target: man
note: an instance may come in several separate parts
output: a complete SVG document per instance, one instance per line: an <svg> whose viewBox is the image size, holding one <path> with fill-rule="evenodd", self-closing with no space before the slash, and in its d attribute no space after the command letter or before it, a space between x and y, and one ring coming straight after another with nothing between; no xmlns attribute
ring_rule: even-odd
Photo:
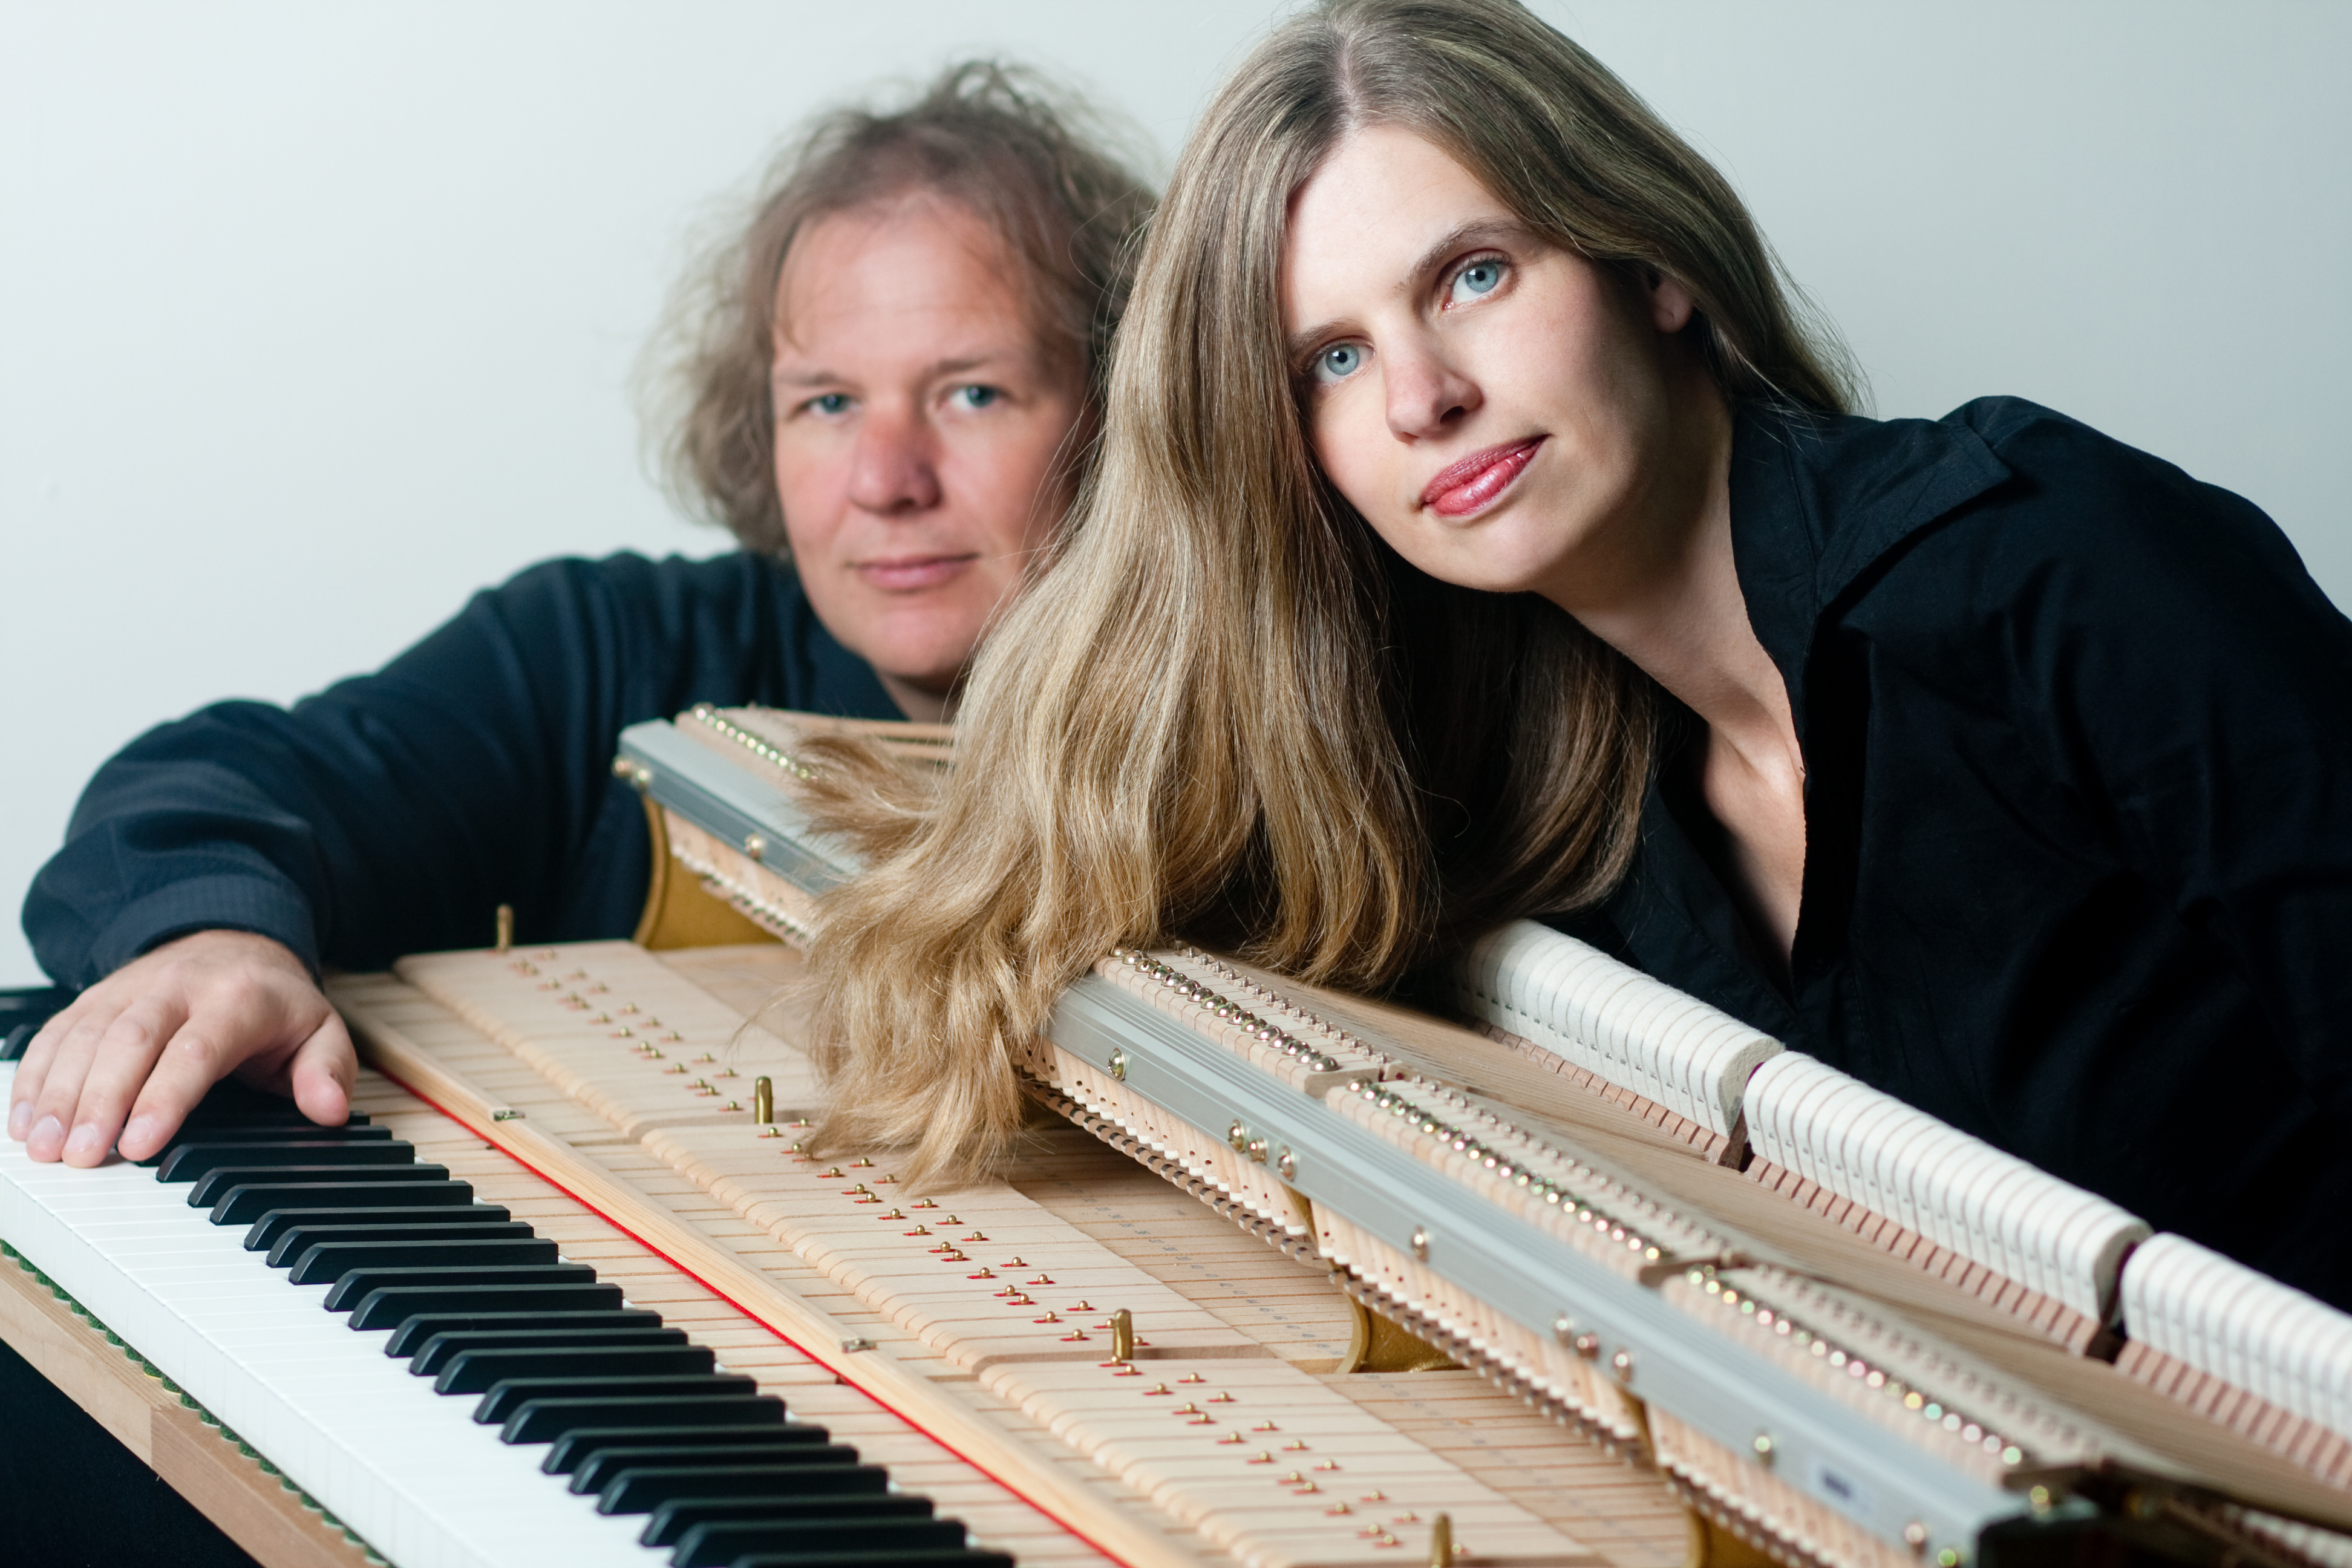
<svg viewBox="0 0 2352 1568"><path fill-rule="evenodd" d="M831 115L781 163L749 226L711 264L682 375L691 397L671 452L677 471L747 548L712 561L555 561L488 593L388 667L295 704L224 703L148 733L100 770L25 903L25 926L44 965L62 984L89 987L32 1040L16 1079L7 1127L34 1158L85 1165L155 1152L212 1084L229 1073L287 1093L321 1123L345 1117L356 1057L316 982L319 970L487 941L495 906L510 904L528 941L578 940L628 932L647 886L647 844L637 798L607 768L622 727L700 702L770 704L866 718L941 719L990 618L1061 521L1097 415L1103 354L1126 293L1128 245L1151 205L1149 190L1011 72L981 63L953 68L906 111Z"/></svg>

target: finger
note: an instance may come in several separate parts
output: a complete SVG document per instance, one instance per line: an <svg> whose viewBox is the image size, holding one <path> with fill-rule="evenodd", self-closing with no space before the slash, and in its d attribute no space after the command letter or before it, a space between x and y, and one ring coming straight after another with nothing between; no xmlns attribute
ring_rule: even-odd
<svg viewBox="0 0 2352 1568"><path fill-rule="evenodd" d="M121 1152L126 1159L144 1159L163 1146L213 1085L237 1064L231 1044L235 1032L235 1022L209 1015L191 1017L170 1037L138 1091L128 1123L121 1134Z"/></svg>
<svg viewBox="0 0 2352 1568"><path fill-rule="evenodd" d="M108 1031L89 1068L62 1153L67 1164L88 1167L100 1163L125 1130L124 1119L149 1078L167 1041L185 1017L185 1009L166 1008L157 1014L153 1027L135 1031L121 1027ZM139 1159L155 1151L143 1147L133 1152L126 1146L125 1158Z"/></svg>
<svg viewBox="0 0 2352 1568"><path fill-rule="evenodd" d="M50 1063L63 1041L90 1009L79 1000L47 1021L29 1042L20 1058L12 1084L7 1133L14 1141L24 1142L33 1125L35 1107Z"/></svg>
<svg viewBox="0 0 2352 1568"><path fill-rule="evenodd" d="M84 1079L106 1036L121 1025L124 1009L97 1008L84 1015L58 1043L46 1064L38 1093L31 1103L32 1113L25 1144L28 1156L39 1161L53 1161L59 1157L69 1129Z"/></svg>
<svg viewBox="0 0 2352 1568"><path fill-rule="evenodd" d="M341 1017L331 1010L319 1028L299 1047L291 1060L287 1075L293 1100L305 1115L320 1125L337 1126L348 1120L357 1066L355 1049Z"/></svg>
<svg viewBox="0 0 2352 1568"><path fill-rule="evenodd" d="M79 1030L61 1049L46 1081L27 1152L37 1159L64 1158L70 1163L86 1167L101 1163L120 1129L120 1105L110 1116L89 1098L93 1080L110 1062L131 1064L119 1071L135 1071L142 1079L162 1044L179 1025L184 1010L151 997L123 1008L103 1030Z"/></svg>
<svg viewBox="0 0 2352 1568"><path fill-rule="evenodd" d="M21 1142L31 1131L36 1106L56 1058L79 1034L89 1031L100 1036L121 1008L108 987L101 985L86 992L37 1029L22 1054L12 1087L8 1134Z"/></svg>

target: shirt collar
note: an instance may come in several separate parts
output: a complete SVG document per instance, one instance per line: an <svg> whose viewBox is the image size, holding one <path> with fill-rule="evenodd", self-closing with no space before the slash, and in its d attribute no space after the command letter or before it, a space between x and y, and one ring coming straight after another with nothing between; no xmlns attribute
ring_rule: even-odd
<svg viewBox="0 0 2352 1568"><path fill-rule="evenodd" d="M1730 474L1730 506L1735 563L1752 627L1787 682L1801 736L1805 729L1801 676L1819 623L1851 588L1914 533L2008 478L2011 472L1974 431L1960 424L1911 419L1885 421L1743 406L1737 412Z"/></svg>

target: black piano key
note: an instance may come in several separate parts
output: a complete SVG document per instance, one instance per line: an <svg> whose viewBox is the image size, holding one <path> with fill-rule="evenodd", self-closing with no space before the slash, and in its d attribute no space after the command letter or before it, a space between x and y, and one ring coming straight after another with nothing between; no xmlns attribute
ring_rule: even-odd
<svg viewBox="0 0 2352 1568"><path fill-rule="evenodd" d="M501 1205L479 1205L464 1207L420 1205L408 1207L360 1209L338 1207L274 1209L257 1219L243 1242L247 1249L273 1253L272 1266L278 1266L274 1255L283 1235L293 1229L320 1227L467 1226L507 1225L513 1222L510 1212Z"/></svg>
<svg viewBox="0 0 2352 1568"><path fill-rule="evenodd" d="M623 1300L620 1287L604 1282L530 1286L476 1285L413 1285L383 1287L369 1292L352 1310L349 1326L356 1331L399 1328L407 1319L422 1314L473 1316L490 1313L549 1314L584 1311L605 1312L622 1309Z"/></svg>
<svg viewBox="0 0 2352 1568"><path fill-rule="evenodd" d="M848 1551L886 1553L877 1561L901 1563L912 1551L962 1547L967 1537L963 1524L954 1520L847 1518L834 1520L709 1521L693 1525L682 1536L672 1557L673 1568L730 1568L739 1558L756 1552L808 1554Z"/></svg>
<svg viewBox="0 0 2352 1568"><path fill-rule="evenodd" d="M713 1442L692 1442L662 1447L625 1442L607 1447L591 1447L584 1458L577 1458L568 1489L579 1494L598 1495L624 1469L689 1467L794 1464L856 1465L857 1450L852 1446L827 1442L824 1428L789 1424L783 1428L720 1429L724 1435L740 1440L727 1446ZM568 1435L565 1445L580 1440L582 1434ZM560 1457L551 1451L551 1462Z"/></svg>
<svg viewBox="0 0 2352 1568"><path fill-rule="evenodd" d="M501 1431L501 1441L510 1444L551 1442L580 1427L656 1426L782 1426L784 1420L784 1403L771 1394L744 1397L657 1398L610 1396L533 1399L518 1408Z"/></svg>
<svg viewBox="0 0 2352 1568"><path fill-rule="evenodd" d="M212 1208L232 1189L238 1186L291 1186L327 1184L359 1186L449 1181L449 1171L436 1164L407 1163L377 1166L327 1164L266 1166L221 1166L210 1170L194 1184L188 1200L190 1206Z"/></svg>
<svg viewBox="0 0 2352 1568"><path fill-rule="evenodd" d="M554 1443L541 1467L546 1473L575 1475L608 1452L754 1447L784 1443L823 1444L829 1436L825 1428L812 1424L788 1423L779 1426L754 1426L674 1425L581 1427L571 1430Z"/></svg>
<svg viewBox="0 0 2352 1568"><path fill-rule="evenodd" d="M242 1125L314 1125L289 1098L250 1088L232 1079L218 1081L184 1119L183 1126ZM344 1124L369 1124L372 1120L367 1114L353 1113Z"/></svg>
<svg viewBox="0 0 2352 1568"><path fill-rule="evenodd" d="M399 1140L337 1141L290 1139L280 1142L206 1142L184 1143L168 1152L157 1168L157 1180L168 1184L194 1182L215 1170L232 1167L241 1169L288 1167L414 1166L415 1160L415 1146Z"/></svg>
<svg viewBox="0 0 2352 1568"><path fill-rule="evenodd" d="M520 1407L535 1400L551 1400L574 1397L667 1398L747 1397L757 1394L756 1381L744 1374L706 1373L668 1375L514 1376L497 1381L484 1393L473 1414L478 1424L502 1426Z"/></svg>
<svg viewBox="0 0 2352 1568"><path fill-rule="evenodd" d="M442 1332L426 1339L411 1360L410 1372L416 1376L438 1376L460 1353L469 1351L497 1351L537 1348L646 1348L686 1345L689 1343L683 1330L656 1326L635 1328L520 1329Z"/></svg>
<svg viewBox="0 0 2352 1568"><path fill-rule="evenodd" d="M767 1524L840 1523L852 1521L957 1522L935 1520L929 1500L908 1494L891 1494L878 1489L869 1493L811 1499L804 1501L781 1500L754 1493L740 1498L718 1495L685 1497L660 1502L650 1510L630 1509L621 1512L650 1511L651 1516L637 1541L647 1547L677 1546L698 1525L709 1522ZM934 1543L939 1546L961 1545L964 1538L961 1526Z"/></svg>
<svg viewBox="0 0 2352 1568"><path fill-rule="evenodd" d="M474 1193L469 1184L440 1178L419 1178L403 1182L353 1184L307 1180L295 1182L258 1181L242 1184L221 1194L209 1218L214 1225L251 1225L279 1209L328 1208L466 1207L473 1204Z"/></svg>
<svg viewBox="0 0 2352 1568"><path fill-rule="evenodd" d="M594 1268L584 1264L552 1263L508 1267L396 1267L352 1268L339 1277L322 1303L328 1311L347 1311L374 1290L398 1288L436 1289L513 1287L519 1289L561 1286L586 1286L595 1283Z"/></svg>
<svg viewBox="0 0 2352 1568"><path fill-rule="evenodd" d="M801 1465L736 1462L715 1466L680 1465L632 1466L615 1472L598 1494L597 1511L606 1514L646 1513L682 1498L766 1499L772 1505L786 1504L804 1514L825 1500L888 1493L887 1471L881 1466L851 1464ZM908 1496L909 1511L930 1513L929 1501ZM813 1450L838 1446L810 1446Z"/></svg>
<svg viewBox="0 0 2352 1568"><path fill-rule="evenodd" d="M508 1331L661 1330L663 1321L657 1312L646 1309L621 1309L609 1310L573 1310L552 1312L511 1312L485 1310L478 1312L421 1313L397 1325L385 1349L386 1355L401 1360L420 1354L437 1335Z"/></svg>
<svg viewBox="0 0 2352 1568"><path fill-rule="evenodd" d="M535 1234L529 1223L510 1221L470 1223L461 1219L433 1223L415 1221L383 1224L350 1223L287 1226L269 1249L264 1262L270 1268L292 1268L311 1247L328 1244L381 1244L471 1241L530 1241Z"/></svg>
<svg viewBox="0 0 2352 1568"><path fill-rule="evenodd" d="M364 1240L324 1241L312 1244L294 1261L289 1279L296 1285L328 1282L357 1269L373 1272L387 1268L457 1268L543 1265L559 1262L556 1243L527 1235L517 1237L463 1240Z"/></svg>
<svg viewBox="0 0 2352 1568"><path fill-rule="evenodd" d="M488 1392L493 1385L513 1379L680 1376L711 1373L716 1361L710 1348L681 1342L652 1345L546 1345L470 1349L453 1356L435 1382L436 1393L449 1394Z"/></svg>
<svg viewBox="0 0 2352 1568"><path fill-rule="evenodd" d="M373 1125L323 1127L304 1121L298 1126L233 1125L182 1126L156 1153L134 1163L144 1169L160 1165L181 1147L195 1143L271 1143L296 1141L320 1142L379 1142L392 1141L391 1129Z"/></svg>
<svg viewBox="0 0 2352 1568"><path fill-rule="evenodd" d="M813 1552L748 1552L734 1559L730 1568L1016 1568L1014 1558L1004 1552L968 1546L961 1548L874 1552L841 1551Z"/></svg>

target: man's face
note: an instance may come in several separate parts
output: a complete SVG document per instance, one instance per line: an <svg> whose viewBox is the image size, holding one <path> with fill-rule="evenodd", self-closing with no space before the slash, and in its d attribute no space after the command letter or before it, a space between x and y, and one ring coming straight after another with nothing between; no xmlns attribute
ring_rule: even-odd
<svg viewBox="0 0 2352 1568"><path fill-rule="evenodd" d="M993 615L1068 502L1067 482L1056 482L1056 460L1085 411L1083 372L1042 347L1017 285L1021 267L990 228L950 201L920 195L824 217L796 237L779 279L772 373L775 474L792 554L814 608L838 641L876 667L887 689L911 718L935 719Z"/></svg>

